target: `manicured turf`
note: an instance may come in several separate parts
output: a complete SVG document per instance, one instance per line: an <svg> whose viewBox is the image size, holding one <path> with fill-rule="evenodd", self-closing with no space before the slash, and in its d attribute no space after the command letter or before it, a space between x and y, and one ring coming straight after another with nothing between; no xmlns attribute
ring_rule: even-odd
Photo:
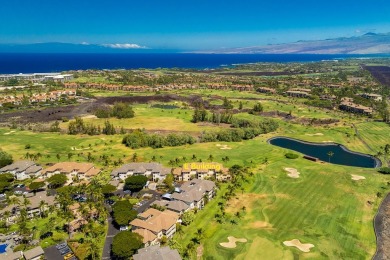
<svg viewBox="0 0 390 260"><path fill-rule="evenodd" d="M368 259L375 253L375 238L372 226L372 219L381 200L377 195L377 191L384 195L389 189L388 182L390 177L381 175L374 170L369 170L351 167L346 167L310 162L303 159L289 160L283 158L280 149L259 144L261 151L269 155L269 163L264 170L258 170L254 177L247 183L245 193L237 192L237 199L232 199L226 211L230 213L231 217L238 221L238 225L233 225L228 222L224 224L218 224L214 219L214 214L218 212L217 199L208 205L206 209L197 216L196 222L184 231L185 236L180 240L185 242L190 240L198 228L206 230L202 243L204 247L204 257L212 256L212 259L266 259L270 257L274 259L293 259L310 257L316 259L326 258L331 259ZM315 246L311 253L304 253L294 248L285 247L281 242L297 238L304 243L311 243ZM228 236L248 239L248 243L239 243L236 249L228 249L221 247L219 243L226 241ZM283 167L293 167L299 170L301 174L300 179L293 179L288 177ZM246 205L246 212L240 220L232 215ZM351 173L367 177L362 181L351 181Z"/></svg>
<svg viewBox="0 0 390 260"><path fill-rule="evenodd" d="M187 245L199 228L203 228L205 232L202 240L204 259L296 259L300 258L361 259L370 259L375 250L375 240L372 222L376 210L384 194L389 191L390 176L379 175L375 169L364 169L311 162L303 159L290 160L283 157L287 150L267 144L267 139L273 136L287 136L314 142L337 142L354 151L373 153L355 134L351 122L359 122L358 118L346 118L332 126L318 127L295 124L278 119L280 126L277 132L261 136L255 139L236 143L200 143L178 147L167 147L160 149L147 148L134 150L128 148L121 144L122 136L73 136L55 133L38 133L16 130L12 134L10 129L0 129L0 147L13 155L15 160L22 159L26 153L42 153L42 157L37 160L41 164L57 162L56 154L60 154L60 161L68 161L67 153L73 153L72 161L86 161L86 153L91 152L95 158L105 154L113 160L121 159L125 162L130 162L133 154L137 153L138 161L149 161L153 158L167 166L170 160L180 159L179 166L184 160L191 161L194 154L197 160L207 161L211 154L214 161L221 162L223 157L229 157L229 161L223 163L228 167L237 164L254 168L255 175L244 185L245 189L237 192L237 199L232 199L227 209L228 215L237 221L237 225L227 223L219 224L214 220L214 215L219 212L218 205L220 198L213 199L205 209L199 212L194 223L184 229L184 234L175 236L183 247ZM135 105L136 118L123 120L111 119L114 125L131 128L143 127L149 130L181 131L198 133L205 129L215 129L219 127L208 125L204 126L192 124L190 110L180 109L166 110L151 108L147 105ZM388 141L387 125L381 123L365 122L357 125L363 139L377 149ZM298 238L303 243L310 243L315 245L311 253L304 253L296 249L284 246L283 241ZM248 243L239 243L236 249L222 248L219 243L226 242L229 235L239 238L246 238ZM296 168L302 175L298 180L287 177L284 167ZM112 170L115 165L104 166L102 161L97 159L94 163L105 169L104 175ZM352 181L350 173L367 177L364 181ZM247 208L240 219L233 216L243 205ZM303 106L302 116L310 116L316 113ZM256 117L243 112L240 117L251 118ZM91 122L102 124L104 120L87 119ZM222 185L219 197L227 189L227 185ZM216 144L226 145L232 149L224 150ZM322 117L328 116L327 111L320 111ZM31 148L26 151L25 144L30 144ZM328 115L338 116L332 112Z"/></svg>
<svg viewBox="0 0 390 260"><path fill-rule="evenodd" d="M359 132L359 134L366 143L376 152L380 151L381 149L383 153L383 148L386 144L390 144L390 125L387 124L382 122L366 122L362 123L356 124L356 126Z"/></svg>

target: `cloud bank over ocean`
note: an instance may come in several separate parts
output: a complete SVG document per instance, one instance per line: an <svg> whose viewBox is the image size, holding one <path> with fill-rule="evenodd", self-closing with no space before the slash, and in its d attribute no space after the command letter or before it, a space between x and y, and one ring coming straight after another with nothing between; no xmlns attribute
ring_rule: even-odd
<svg viewBox="0 0 390 260"><path fill-rule="evenodd" d="M114 44L102 44L102 46L110 48L119 49L145 49L148 47L132 43L127 43L121 44L118 43Z"/></svg>

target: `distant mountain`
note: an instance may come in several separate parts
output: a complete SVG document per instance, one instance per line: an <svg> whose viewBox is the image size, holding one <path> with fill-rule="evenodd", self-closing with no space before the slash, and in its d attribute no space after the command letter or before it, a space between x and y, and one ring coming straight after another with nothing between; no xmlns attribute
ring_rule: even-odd
<svg viewBox="0 0 390 260"><path fill-rule="evenodd" d="M0 53L136 53L159 52L177 52L177 50L161 50L151 49L146 47L131 43L117 44L94 44L82 43L78 44L72 43L48 42L50 43L43 43L21 44L0 44Z"/></svg>
<svg viewBox="0 0 390 260"><path fill-rule="evenodd" d="M275 44L263 46L246 47L204 51L198 51L195 53L214 53L237 54L390 54L390 33L383 34L367 33L361 36L346 38L347 37L314 41L300 41L292 43L280 44Z"/></svg>

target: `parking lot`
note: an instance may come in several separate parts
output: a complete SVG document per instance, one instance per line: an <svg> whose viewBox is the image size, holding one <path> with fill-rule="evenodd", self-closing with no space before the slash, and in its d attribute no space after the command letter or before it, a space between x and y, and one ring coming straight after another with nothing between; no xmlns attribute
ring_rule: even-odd
<svg viewBox="0 0 390 260"><path fill-rule="evenodd" d="M54 246L44 249L46 259L51 260L77 260L72 251L69 247L66 242L64 242Z"/></svg>

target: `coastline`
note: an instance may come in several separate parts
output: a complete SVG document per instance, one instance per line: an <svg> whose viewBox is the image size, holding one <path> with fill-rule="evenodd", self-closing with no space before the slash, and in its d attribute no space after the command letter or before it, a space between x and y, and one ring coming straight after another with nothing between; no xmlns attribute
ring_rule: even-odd
<svg viewBox="0 0 390 260"><path fill-rule="evenodd" d="M233 67L240 65L257 63L261 62L268 63L287 63L298 62L302 63L313 62L333 61L352 58L376 58L376 55L326 54L216 54L194 53L89 53L14 53L0 52L0 74L33 73L41 73L96 69L100 70L129 69L156 69L163 68L172 69L176 68L183 69L190 69L209 70Z"/></svg>

